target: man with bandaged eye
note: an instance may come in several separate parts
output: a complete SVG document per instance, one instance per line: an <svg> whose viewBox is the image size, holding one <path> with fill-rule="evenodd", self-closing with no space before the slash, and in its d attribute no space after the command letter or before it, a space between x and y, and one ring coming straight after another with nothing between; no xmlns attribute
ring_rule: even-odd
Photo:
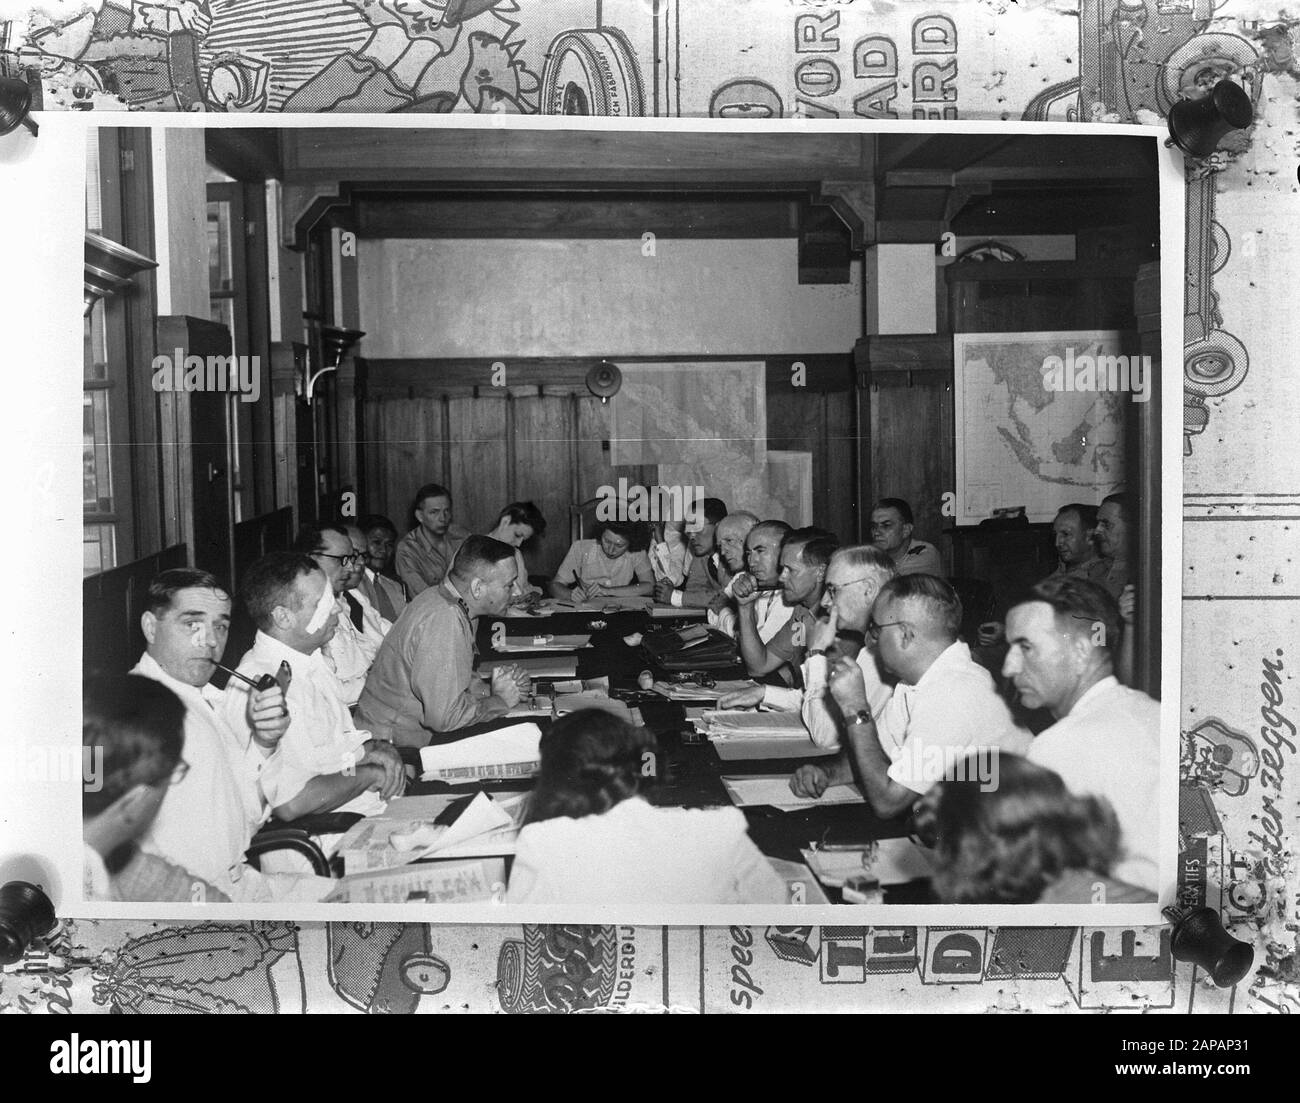
<svg viewBox="0 0 1300 1103"><path fill-rule="evenodd" d="M399 754L391 744L373 739L352 722L338 678L325 660L322 649L336 631L340 619L331 583L310 557L295 553L272 553L251 566L242 588L242 599L258 631L253 645L242 659L236 671L254 683L264 674L273 674L287 661L293 674L285 694L290 718L275 761L263 771L261 784L267 800L279 820L292 820L310 814L335 810L369 815L381 812L390 798L401 794L406 780ZM233 730L242 734L249 686L233 677L226 688L221 710Z"/></svg>

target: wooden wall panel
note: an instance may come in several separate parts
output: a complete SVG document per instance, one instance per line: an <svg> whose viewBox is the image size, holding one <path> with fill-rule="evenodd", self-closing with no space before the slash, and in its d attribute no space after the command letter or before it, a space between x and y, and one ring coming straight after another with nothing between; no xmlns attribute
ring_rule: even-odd
<svg viewBox="0 0 1300 1103"><path fill-rule="evenodd" d="M852 476L853 472L852 391L819 391L791 387L787 384L769 389L767 398L768 448L775 450L812 452L813 523L833 531L845 542L851 542L854 536ZM746 508L746 502L729 503L730 508Z"/></svg>
<svg viewBox="0 0 1300 1103"><path fill-rule="evenodd" d="M456 496L456 520L473 531L487 531L504 505L515 500L534 500L548 520L548 532L539 545L524 552L530 574L552 574L567 549L571 533L570 507L596 497L602 486L617 486L621 477L631 485L654 485L658 468L642 465L615 467L609 463L610 408L588 393L574 367L559 364L554 378L546 379L544 364L530 365L534 377L503 390L473 386L433 366L417 371L417 362L372 362L364 420L367 499L407 530L412 493L424 481L446 482ZM855 449L852 375L848 363L809 363L809 386L791 389L788 357L769 359L768 428L771 448L813 453L814 521L850 540L855 536ZM745 508L744 502L728 502L734 508Z"/></svg>
<svg viewBox="0 0 1300 1103"><path fill-rule="evenodd" d="M452 442L449 488L454 496L456 522L474 532L486 532L492 525L501 507L511 499L507 441L509 429L507 424L508 402L504 389L485 388L477 395L448 397L449 438Z"/></svg>
<svg viewBox="0 0 1300 1103"><path fill-rule="evenodd" d="M870 393L871 428L872 485L864 490L864 509L881 496L902 497L911 504L916 520L915 537L934 543L949 562L951 550L941 532L953 522L941 514L943 493L954 489L953 418L952 393L946 383L919 382L912 386L880 386Z"/></svg>
<svg viewBox="0 0 1300 1103"><path fill-rule="evenodd" d="M444 468L442 400L427 398L389 399L368 403L366 409L366 465L368 492L361 511L377 510L390 518L402 535L410 528L412 499L419 486L427 482L446 482L449 473Z"/></svg>
<svg viewBox="0 0 1300 1103"><path fill-rule="evenodd" d="M533 387L533 394L512 398L514 455L510 494L499 507L513 501L534 501L547 521L547 532L524 548L525 563L530 574L552 574L562 559L569 545L568 511L572 501L571 482L573 469L571 397L564 394L537 394Z"/></svg>

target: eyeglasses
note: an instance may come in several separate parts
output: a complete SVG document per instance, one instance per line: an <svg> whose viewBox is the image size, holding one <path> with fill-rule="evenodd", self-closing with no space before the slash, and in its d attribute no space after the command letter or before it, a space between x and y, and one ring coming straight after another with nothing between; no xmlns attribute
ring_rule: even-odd
<svg viewBox="0 0 1300 1103"><path fill-rule="evenodd" d="M878 641L883 629L892 626L906 625L910 622L901 621L879 624L872 620L868 622L866 631L869 637L874 641Z"/></svg>
<svg viewBox="0 0 1300 1103"><path fill-rule="evenodd" d="M366 553L362 552L353 552L346 555L340 555L319 551L312 553L317 556L339 560L342 564L354 563L364 559Z"/></svg>
<svg viewBox="0 0 1300 1103"><path fill-rule="evenodd" d="M870 581L872 580L865 576L836 584L828 582L824 584L824 592L834 600L838 593L845 587L858 583Z"/></svg>

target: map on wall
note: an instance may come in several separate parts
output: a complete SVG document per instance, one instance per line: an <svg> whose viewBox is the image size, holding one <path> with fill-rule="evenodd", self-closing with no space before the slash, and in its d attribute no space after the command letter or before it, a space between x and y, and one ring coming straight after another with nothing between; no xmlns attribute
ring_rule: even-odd
<svg viewBox="0 0 1300 1103"><path fill-rule="evenodd" d="M973 525L990 516L995 509L1023 506L1030 522L1051 521L1060 507L1069 502L1098 503L1124 482L1123 403L1149 400L1153 381L1149 358L1121 355L1121 334L1113 331L1067 331L1061 332L954 334L954 372L958 525Z"/></svg>
<svg viewBox="0 0 1300 1103"><path fill-rule="evenodd" d="M620 391L612 398L611 465L682 464L694 467L709 466L720 460L761 467L765 461L767 433L765 367L763 361L711 363L669 362L619 364L623 379Z"/></svg>
<svg viewBox="0 0 1300 1103"><path fill-rule="evenodd" d="M666 486L703 487L706 496L720 497L731 511L748 510L761 519L780 518L796 528L812 524L812 452L767 450L765 462L757 467L736 458L723 459L706 465L660 464L658 471L659 484Z"/></svg>

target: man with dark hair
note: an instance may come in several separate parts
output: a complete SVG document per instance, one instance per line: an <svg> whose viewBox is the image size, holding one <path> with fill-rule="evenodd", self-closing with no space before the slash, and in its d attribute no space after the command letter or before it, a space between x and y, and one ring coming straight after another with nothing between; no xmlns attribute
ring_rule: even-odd
<svg viewBox="0 0 1300 1103"><path fill-rule="evenodd" d="M518 703L529 684L528 675L512 665L495 667L488 691L473 672L478 617L503 615L507 610L517 570L512 546L482 535L471 535L463 542L443 583L416 596L386 637L373 664L357 708L356 721L377 736L404 746L424 746L437 735L502 716Z"/></svg>
<svg viewBox="0 0 1300 1103"><path fill-rule="evenodd" d="M400 794L406 781L400 757L391 745L370 739L370 733L356 729L347 708L339 681L322 656L321 649L334 632L340 619L329 582L311 557L293 552L275 552L260 559L248 570L241 597L258 630L252 647L243 657L236 671L255 682L264 674L275 674L286 661L293 674L286 693L290 719L274 764L262 773L262 788L277 817L288 822L313 813L337 810L369 815L382 811L387 799ZM241 734L249 686L233 677L227 685L222 710L232 729Z"/></svg>
<svg viewBox="0 0 1300 1103"><path fill-rule="evenodd" d="M194 873L237 902L284 898L276 885L243 863L244 851L269 812L258 782L265 766L274 756L289 721L280 686L252 693L247 702L245 736L238 736L218 711L223 696L209 681L225 648L230 626L231 601L226 590L207 572L179 568L161 573L150 585L141 624L148 648L131 672L156 680L174 692L186 707L184 746L189 772L171 788L156 817L141 839L141 848ZM318 898L323 888L302 887L308 898ZM297 887L284 885L285 892L297 897Z"/></svg>
<svg viewBox="0 0 1300 1103"><path fill-rule="evenodd" d="M900 574L904 575L922 573L943 578L943 571L938 549L926 542L913 539L914 515L909 503L900 498L886 497L877 502L872 509L870 526L872 543L893 558Z"/></svg>
<svg viewBox="0 0 1300 1103"><path fill-rule="evenodd" d="M730 634L739 640L740 632L739 606L741 597L751 599L757 639L765 647L790 618L794 610L782 600L779 577L781 548L787 535L793 530L785 521L765 520L755 525L745 538L745 571L735 576L729 585L735 616Z"/></svg>
<svg viewBox="0 0 1300 1103"><path fill-rule="evenodd" d="M86 899L190 901L200 894L205 901L223 901L228 898L186 870L136 847L136 842L152 823L171 785L183 779L190 766L181 758L186 709L176 694L158 681L136 675L89 678L83 685L83 757L92 769L83 771L82 803L84 855L84 895Z"/></svg>
<svg viewBox="0 0 1300 1103"><path fill-rule="evenodd" d="M376 622L367 630L364 605L349 592L360 576L366 552L359 537L355 542L344 523L304 526L295 541L294 550L309 556L326 576L335 600L339 623L323 647L323 657L338 678L347 707L354 707L360 695L367 675L386 630Z"/></svg>
<svg viewBox="0 0 1300 1103"><path fill-rule="evenodd" d="M738 578L733 588L738 608L738 642L742 658L750 675L757 677L779 672L787 684L798 682L810 632L823 617L823 587L826 571L838 542L823 530L809 527L789 532L781 546L779 578L781 601L791 610L790 618L765 644L760 637L755 607L759 594L758 588Z"/></svg>
<svg viewBox="0 0 1300 1103"><path fill-rule="evenodd" d="M707 608L725 585L715 558L717 547L716 535L718 526L727 515L727 506L720 498L704 498L701 504L701 519L686 527L688 554L685 563L685 575L680 586L665 577L655 583L654 595L657 602L687 608Z"/></svg>
<svg viewBox="0 0 1300 1103"><path fill-rule="evenodd" d="M878 716L874 716L861 668L852 660L838 659L831 670L830 691L845 721L843 735L848 751L829 767L804 765L795 774L790 786L797 794L818 797L828 785L857 779L868 802L878 817L890 818L906 811L937 781L953 773L958 762L973 751L987 749L1023 754L1029 745L1030 734L1016 727L988 672L972 660L968 646L957 638L962 616L961 600L946 582L926 573L897 577L882 587L872 607L866 630L885 671L897 678L897 686Z"/></svg>
<svg viewBox="0 0 1300 1103"><path fill-rule="evenodd" d="M1027 753L1030 760L1059 773L1073 793L1105 796L1116 812L1122 833L1123 860L1112 870L1115 878L1158 892L1158 830L1159 704L1143 692L1120 685L1114 674L1114 652L1122 629L1118 604L1102 585L1075 578L1045 580L1032 590L1028 599L1009 610L1006 631L1009 648L1001 673L1013 683L1026 708L1048 708L1057 722L1038 735Z"/></svg>
<svg viewBox="0 0 1300 1103"><path fill-rule="evenodd" d="M391 566L397 541L397 531L392 521L381 515L373 514L362 518L358 525L366 541L366 556L361 577L356 586L357 591L364 595L382 616L390 622L395 622L409 600L402 582L387 573Z"/></svg>
<svg viewBox="0 0 1300 1103"><path fill-rule="evenodd" d="M509 503L499 514L495 527L487 535L511 546L516 549L517 576L513 596L516 600L542 595L542 590L530 584L526 567L521 550L523 545L545 534L547 521L538 507L531 501Z"/></svg>
<svg viewBox="0 0 1300 1103"><path fill-rule="evenodd" d="M1098 551L1105 563L1105 573L1093 580L1103 585L1112 596L1118 600L1126 586L1132 582L1130 564L1132 541L1133 503L1130 495L1121 492L1107 496L1099 507L1094 535Z"/></svg>
<svg viewBox="0 0 1300 1103"><path fill-rule="evenodd" d="M448 488L436 483L427 483L417 491L413 505L414 527L398 543L395 562L398 575L412 597L431 587L441 585L457 549L470 533L452 521L452 496Z"/></svg>

